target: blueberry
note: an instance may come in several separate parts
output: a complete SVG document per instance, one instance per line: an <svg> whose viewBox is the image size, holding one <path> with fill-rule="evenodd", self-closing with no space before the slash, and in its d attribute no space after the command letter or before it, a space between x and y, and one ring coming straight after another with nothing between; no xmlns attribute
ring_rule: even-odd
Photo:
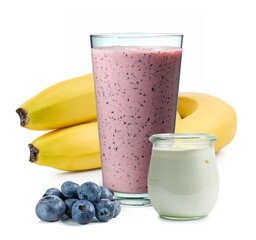
<svg viewBox="0 0 256 240"><path fill-rule="evenodd" d="M115 209L113 204L112 204L111 200L107 199L100 199L95 206L96 213L96 217L99 221L104 222L110 221L109 220L113 217L115 213Z"/></svg>
<svg viewBox="0 0 256 240"><path fill-rule="evenodd" d="M119 214L121 211L121 207L119 202L115 200L111 200L113 205L115 209L115 212L113 218L115 218L118 214L119 216Z"/></svg>
<svg viewBox="0 0 256 240"><path fill-rule="evenodd" d="M75 221L80 224L86 224L88 223L94 218L95 214L95 209L92 203L86 200L79 200L73 205L72 210L72 217L74 220Z"/></svg>
<svg viewBox="0 0 256 240"><path fill-rule="evenodd" d="M104 186L100 186L101 192L101 199L113 199L113 196L111 192Z"/></svg>
<svg viewBox="0 0 256 240"><path fill-rule="evenodd" d="M60 190L56 188L49 188L45 193L43 196L44 197L49 195L53 195L57 196L63 200L65 199L64 195L63 195L61 191L60 193Z"/></svg>
<svg viewBox="0 0 256 240"><path fill-rule="evenodd" d="M40 199L36 206L36 214L41 220L51 222L59 220L63 215L65 212L66 207L62 199L57 196L53 195L49 195Z"/></svg>
<svg viewBox="0 0 256 240"><path fill-rule="evenodd" d="M87 200L93 203L99 201L101 196L101 191L100 187L96 184L92 182L86 182L80 186L78 190L78 196L80 200Z"/></svg>
<svg viewBox="0 0 256 240"><path fill-rule="evenodd" d="M70 198L77 198L78 196L77 192L79 187L79 185L71 181L67 181L63 183L61 187L61 191L65 197Z"/></svg>
<svg viewBox="0 0 256 240"><path fill-rule="evenodd" d="M78 201L78 199L70 198L69 198L64 201L64 202L66 206L66 210L65 213L68 217L72 218L72 208L74 204Z"/></svg>

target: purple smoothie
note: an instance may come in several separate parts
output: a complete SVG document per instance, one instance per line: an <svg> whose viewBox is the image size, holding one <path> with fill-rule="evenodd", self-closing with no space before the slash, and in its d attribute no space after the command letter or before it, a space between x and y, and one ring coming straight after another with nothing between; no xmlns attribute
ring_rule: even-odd
<svg viewBox="0 0 256 240"><path fill-rule="evenodd" d="M97 117L99 130L100 148L102 166L103 184L112 191L127 193L147 193L147 179L152 147L148 139L152 135L158 133L173 133L175 129L175 122L181 61L182 49L171 47L127 47L116 46L112 47L92 48L92 55L95 90L97 110Z"/></svg>

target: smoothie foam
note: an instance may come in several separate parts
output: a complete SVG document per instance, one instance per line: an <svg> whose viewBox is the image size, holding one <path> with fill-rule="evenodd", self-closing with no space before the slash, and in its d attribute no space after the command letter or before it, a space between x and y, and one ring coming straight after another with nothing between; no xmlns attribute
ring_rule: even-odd
<svg viewBox="0 0 256 240"><path fill-rule="evenodd" d="M103 184L111 190L119 192L130 193L147 193L147 179L151 153L152 145L148 140L151 135L158 133L173 133L175 129L175 122L182 49L171 47L127 47L116 46L112 47L92 48L92 54L93 68L99 132L101 158L103 177Z"/></svg>

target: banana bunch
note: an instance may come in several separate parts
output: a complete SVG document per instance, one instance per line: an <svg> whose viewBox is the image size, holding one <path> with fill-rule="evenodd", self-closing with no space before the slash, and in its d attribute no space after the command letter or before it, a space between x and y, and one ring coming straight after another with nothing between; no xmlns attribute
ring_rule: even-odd
<svg viewBox="0 0 256 240"><path fill-rule="evenodd" d="M93 75L90 74L58 83L44 90L21 105L16 111L20 117L20 125L28 129L35 130L54 130L39 137L29 144L30 154L30 161L37 164L51 167L63 170L72 171L87 170L101 167L100 158L100 153L97 124L96 107L94 92ZM176 133L207 133L216 135L218 139L215 143L215 151L217 151L229 143L233 138L235 134L237 121L235 112L233 108L223 101L215 97L206 94L198 93L179 93L176 123Z"/></svg>

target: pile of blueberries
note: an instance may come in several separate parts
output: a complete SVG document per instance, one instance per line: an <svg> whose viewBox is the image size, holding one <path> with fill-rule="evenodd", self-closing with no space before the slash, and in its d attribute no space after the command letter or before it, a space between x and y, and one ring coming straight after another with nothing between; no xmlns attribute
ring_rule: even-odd
<svg viewBox="0 0 256 240"><path fill-rule="evenodd" d="M113 195L107 188L103 186L99 186L93 182L86 182L79 186L78 184L71 181L65 181L61 187L61 191L56 188L51 188L47 190L43 196L39 201L36 206L36 214L41 220L51 222L59 220L64 214L71 218L76 222L80 224L86 224L92 221L95 217L102 222L106 222L115 217L121 212L120 202L113 200Z"/></svg>

